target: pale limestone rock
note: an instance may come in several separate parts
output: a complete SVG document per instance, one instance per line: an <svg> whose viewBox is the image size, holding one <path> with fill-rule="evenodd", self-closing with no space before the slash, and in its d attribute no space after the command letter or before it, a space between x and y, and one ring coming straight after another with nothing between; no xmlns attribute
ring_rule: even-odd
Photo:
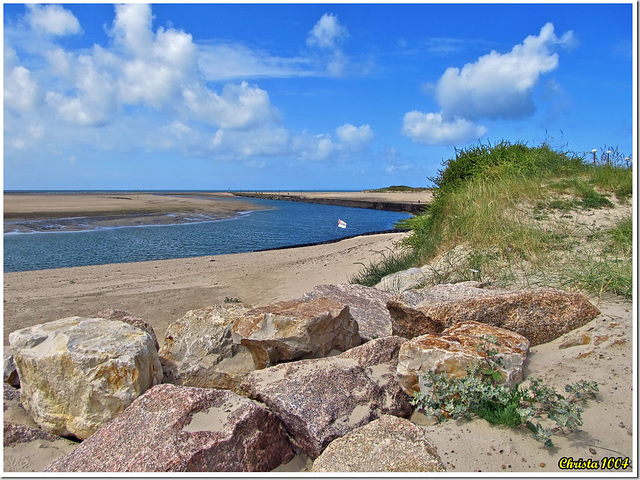
<svg viewBox="0 0 640 480"><path fill-rule="evenodd" d="M234 389L235 385L249 372L255 369L251 354L247 348L233 343L231 327L235 320L248 310L241 306L216 306L189 311L184 317L171 324L167 329L164 342L159 354L166 375L165 382L179 385L204 388Z"/></svg>
<svg viewBox="0 0 640 480"><path fill-rule="evenodd" d="M444 472L445 468L439 456L436 448L426 436L424 429L405 419L389 415L383 416L332 441L318 458L313 463L312 472Z"/></svg>
<svg viewBox="0 0 640 480"><path fill-rule="evenodd" d="M87 438L101 426L123 411L133 400L152 386L162 381L162 370L152 338L147 332L123 322L96 318L71 317L11 332L8 340L14 351L14 358L21 381L21 400L24 407L38 425L48 432L58 435L71 435L81 439Z"/></svg>
<svg viewBox="0 0 640 480"><path fill-rule="evenodd" d="M309 300L290 300L251 310L235 321L232 330L234 342L247 347L251 352L256 368L261 369L279 362L307 358L315 358L327 356L333 351L342 352L359 345L361 341L357 324L351 315L348 306L326 298L317 298Z"/></svg>
<svg viewBox="0 0 640 480"><path fill-rule="evenodd" d="M503 365L498 369L502 377L499 383L512 387L523 381L523 366L529 346L529 341L522 335L503 329L476 322L462 322L438 334L429 334L414 338L404 343L399 350L397 373L399 383L405 392L411 396L420 391L424 392L422 376L429 371L440 373L446 372L448 376L461 378L467 375L467 365L483 361L487 356L486 351L487 347L499 351L494 357L502 359ZM488 337L497 339L497 344L487 341Z"/></svg>

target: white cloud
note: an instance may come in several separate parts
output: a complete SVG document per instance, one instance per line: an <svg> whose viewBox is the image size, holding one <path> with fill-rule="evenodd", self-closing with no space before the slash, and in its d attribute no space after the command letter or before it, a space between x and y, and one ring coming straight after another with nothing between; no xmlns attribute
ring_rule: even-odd
<svg viewBox="0 0 640 480"><path fill-rule="evenodd" d="M446 121L440 113L429 113L425 114L417 111L413 111L405 114L403 125L403 134L416 142L429 145L452 145L464 143L480 138L487 132L486 128L464 119L458 118L452 121Z"/></svg>
<svg viewBox="0 0 640 480"><path fill-rule="evenodd" d="M5 70L4 87L4 101L6 106L18 112L22 112L32 110L38 102L39 98L39 88L36 82L32 77L30 70L22 66L11 67L8 73Z"/></svg>
<svg viewBox="0 0 640 480"><path fill-rule="evenodd" d="M337 44L349 36L347 28L341 25L337 17L330 13L325 13L314 26L307 37L307 45L321 48L322 49L333 49L337 48Z"/></svg>
<svg viewBox="0 0 640 480"><path fill-rule="evenodd" d="M33 29L49 34L61 36L80 33L82 30L76 17L69 11L58 5L47 5L43 6L37 5L26 5L29 9L29 21Z"/></svg>
<svg viewBox="0 0 640 480"><path fill-rule="evenodd" d="M532 91L541 74L550 72L558 67L558 55L549 51L553 45L571 45L574 35L570 30L559 39L554 33L554 27L550 22L542 27L539 36L528 36L522 44L514 46L510 53L503 54L493 51L479 58L476 62L467 64L461 69L454 67L448 68L438 82L436 89L436 98L441 107L444 118L451 119L458 117L473 120L484 118L494 119L498 118L513 119L524 118L534 113L535 106L531 97Z"/></svg>
<svg viewBox="0 0 640 480"><path fill-rule="evenodd" d="M434 87L427 83L427 89L432 90L442 111L438 113L407 112L403 121L403 134L416 142L431 145L456 145L478 139L487 133L487 128L474 122L480 119L520 119L532 115L536 108L532 98L533 89L541 75L557 68L559 62L557 53L552 53L551 47L556 46L572 47L574 43L573 32L569 31L559 38L555 35L553 24L547 23L542 28L538 36L531 35L504 55L494 50L478 58L477 62L465 64L462 69L455 67L448 68ZM440 47L458 47L455 41L439 39Z"/></svg>
<svg viewBox="0 0 640 480"><path fill-rule="evenodd" d="M273 56L265 51L251 49L241 44L226 43L213 45L198 45L198 60L200 68L208 81L216 81L228 79L245 79L255 77L276 77L280 78L308 76L314 73L310 70L311 60L303 57L297 57L289 58Z"/></svg>
<svg viewBox="0 0 640 480"><path fill-rule="evenodd" d="M303 161L341 160L365 151L373 140L373 131L369 125L356 126L346 123L330 133L295 132L283 127L279 112L272 104L267 91L247 81L211 84L212 80L258 76L291 76L318 75L316 56L288 58L274 57L234 44L198 45L189 33L172 28L154 27L151 6L128 4L116 6L112 26L106 32L111 41L78 51L69 50L53 36L39 36L38 49L24 48L24 44L16 41L14 45L21 54L25 52L26 65L22 65L11 40L28 37L35 24L22 23L20 33L14 26L5 47L5 136L11 137L7 143L10 148L54 149L59 152L91 146L102 151L171 150L193 157L248 161L260 157L284 156ZM325 15L312 36L322 50L319 57L335 61L330 68L338 74L347 60L339 49L324 51L324 45L335 47L348 34L333 15ZM69 25L57 32L76 31ZM40 12L40 7L33 7L30 12Z"/></svg>
<svg viewBox="0 0 640 480"><path fill-rule="evenodd" d="M151 6L147 4L128 4L124 5L116 5L115 8L116 13L113 26L111 33L116 44L131 52L133 52L143 56L151 50L153 39Z"/></svg>
<svg viewBox="0 0 640 480"><path fill-rule="evenodd" d="M374 136L374 132L368 124L359 127L349 124L344 124L336 129L336 134L342 149L345 150L355 152L360 152L369 147Z"/></svg>
<svg viewBox="0 0 640 480"><path fill-rule="evenodd" d="M247 129L266 122L270 122L277 118L277 112L272 106L267 92L255 86L251 86L247 82L243 82L239 85L233 84L227 84L220 95L200 85L184 89L182 93L185 106L194 117L202 121L227 129Z"/></svg>

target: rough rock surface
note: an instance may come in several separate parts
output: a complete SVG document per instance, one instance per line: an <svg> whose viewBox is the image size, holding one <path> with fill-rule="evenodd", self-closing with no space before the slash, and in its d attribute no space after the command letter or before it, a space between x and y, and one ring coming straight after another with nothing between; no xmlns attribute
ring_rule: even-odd
<svg viewBox="0 0 640 480"><path fill-rule="evenodd" d="M548 342L592 320L600 312L586 298L579 294L550 289L526 290L513 290L480 288L483 284L476 282L465 282L457 284L445 284L419 290L405 292L395 297L387 303L392 318L394 334L411 338L430 333L439 333L458 322L474 321L499 327L519 333L528 338L532 346Z"/></svg>
<svg viewBox="0 0 640 480"><path fill-rule="evenodd" d="M164 342L159 354L166 376L164 382L179 385L206 388L234 389L236 384L249 372L255 369L251 354L247 348L233 343L231 327L235 319L248 310L241 306L216 306L190 311L182 318L171 324L167 329Z"/></svg>
<svg viewBox="0 0 640 480"><path fill-rule="evenodd" d="M15 363L13 357L13 349L9 346L4 346L3 357L3 368L4 382L12 386L19 387L20 383L18 372L16 368Z"/></svg>
<svg viewBox="0 0 640 480"><path fill-rule="evenodd" d="M325 297L348 306L351 314L359 326L359 333L363 342L392 335L391 317L385 304L392 298L392 294L374 288L356 284L340 284L336 285L320 285L315 287L302 298L311 299Z"/></svg>
<svg viewBox="0 0 640 480"><path fill-rule="evenodd" d="M281 420L297 445L311 458L315 459L331 441L385 414L407 417L413 410L408 397L401 389L396 379L397 353L405 339L392 336L374 340L334 357L304 360L279 365L250 373L242 384L249 396L266 404Z"/></svg>
<svg viewBox="0 0 640 480"><path fill-rule="evenodd" d="M422 269L414 267L409 269L397 272L384 276L374 288L393 294L398 294L413 289L417 288L420 284L426 280L426 276Z"/></svg>
<svg viewBox="0 0 640 480"><path fill-rule="evenodd" d="M232 330L234 342L247 347L251 352L256 368L261 369L279 362L307 358L325 357L334 350L341 352L357 346L361 342L357 324L351 315L348 306L326 298L317 298L310 300L291 300L253 309L235 321Z"/></svg>
<svg viewBox="0 0 640 480"><path fill-rule="evenodd" d="M247 472L268 471L294 458L294 451L279 420L267 409L255 402L225 390L185 387L163 384L154 387L133 402L127 410L82 443L74 452L51 463L45 470L49 472L226 472Z"/></svg>
<svg viewBox="0 0 640 480"><path fill-rule="evenodd" d="M425 435L424 429L407 420L393 416L383 415L378 419L358 428L331 442L320 456L314 461L312 472L442 472L446 470L438 454L437 450Z"/></svg>
<svg viewBox="0 0 640 480"><path fill-rule="evenodd" d="M415 392L423 391L422 375L429 371L440 373L446 372L448 376L461 378L467 375L467 366L481 361L487 357L486 349L496 350L495 358L503 359L498 371L503 375L499 382L512 387L523 381L523 366L530 343L524 336L507 330L476 322L463 322L455 325L439 334L428 334L408 340L401 346L398 356L398 380L404 391L412 397Z"/></svg>
<svg viewBox="0 0 640 480"><path fill-rule="evenodd" d="M140 328L150 334L154 342L157 351L160 349L156 334L152 326L147 322L141 318L131 315L127 312L122 310L112 308L98 312L95 316L99 318L104 318L110 320L118 320L129 324L135 327Z"/></svg>
<svg viewBox="0 0 640 480"><path fill-rule="evenodd" d="M137 397L162 380L162 370L152 338L147 332L123 322L96 318L70 317L12 332L9 336L9 341L14 351L14 358L21 381L21 402L25 409L39 426L48 432L58 435L72 435L83 440L94 433L100 426L119 414Z"/></svg>

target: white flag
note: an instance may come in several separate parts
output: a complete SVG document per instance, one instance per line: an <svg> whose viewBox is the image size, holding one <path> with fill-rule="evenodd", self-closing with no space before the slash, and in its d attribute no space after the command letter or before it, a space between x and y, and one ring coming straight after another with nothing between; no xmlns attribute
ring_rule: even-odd
<svg viewBox="0 0 640 480"><path fill-rule="evenodd" d="M337 227L338 226L340 228L346 228L347 226L346 222L342 221L344 220L339 219Z"/></svg>

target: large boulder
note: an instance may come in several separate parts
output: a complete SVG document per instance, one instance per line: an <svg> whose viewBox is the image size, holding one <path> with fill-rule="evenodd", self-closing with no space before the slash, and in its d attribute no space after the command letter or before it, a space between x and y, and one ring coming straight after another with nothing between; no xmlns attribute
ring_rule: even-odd
<svg viewBox="0 0 640 480"><path fill-rule="evenodd" d="M434 446L426 436L424 429L405 419L387 415L383 415L378 419L358 428L331 442L320 456L313 463L312 472L444 472L445 468Z"/></svg>
<svg viewBox="0 0 640 480"><path fill-rule="evenodd" d="M318 285L304 295L303 299L312 299L324 297L349 306L349 310L359 328L359 333L363 342L392 335L391 317L385 304L392 298L392 294L374 288L356 284L340 284L336 285Z"/></svg>
<svg viewBox="0 0 640 480"><path fill-rule="evenodd" d="M247 312L235 321L232 330L234 342L247 347L251 352L256 368L260 369L280 362L308 358L323 357L336 352L342 352L359 345L361 341L357 324L351 315L348 306L326 298L318 298L309 300L291 300L253 309Z"/></svg>
<svg viewBox="0 0 640 480"><path fill-rule="evenodd" d="M120 413L136 398L152 386L162 381L162 370L152 338L147 332L123 322L96 318L71 317L11 332L9 342L14 351L14 358L21 382L21 400L25 409L39 426L49 433L85 439L95 432L99 427Z"/></svg>
<svg viewBox="0 0 640 480"><path fill-rule="evenodd" d="M279 420L264 406L226 390L194 388L163 384L154 387L133 402L124 412L85 441L71 454L54 461L44 470L48 472L255 472L268 471L292 459L295 453Z"/></svg>
<svg viewBox="0 0 640 480"><path fill-rule="evenodd" d="M429 288L405 292L396 296L387 303L392 319L394 335L399 335L411 338L430 333L438 333L459 322L474 321L507 329L527 337L533 346L548 342L592 320L600 312L585 297L579 294L550 289L526 290L513 290L485 288L479 282L464 282L457 284L444 284Z"/></svg>
<svg viewBox="0 0 640 480"><path fill-rule="evenodd" d="M255 369L251 354L247 348L233 343L231 327L236 319L248 310L241 306L216 306L189 311L185 316L173 323L167 328L164 342L159 354L165 373L165 382L179 385L206 388L234 389L236 384L250 371Z"/></svg>
<svg viewBox="0 0 640 480"><path fill-rule="evenodd" d="M104 318L110 320L118 320L129 324L135 327L140 328L150 334L153 340L156 350L160 349L156 334L152 326L142 318L134 316L125 311L119 309L111 308L99 312L94 316L98 318Z"/></svg>
<svg viewBox="0 0 640 480"><path fill-rule="evenodd" d="M462 322L438 334L429 334L414 338L404 343L399 350L397 373L399 382L404 391L411 396L420 391L424 392L421 376L430 371L436 373L447 373L448 376L461 378L467 375L467 366L485 361L488 356L488 350L492 351L494 359L499 360L500 365L495 367L502 375L498 383L512 387L523 381L523 366L530 343L524 336L507 330L476 322Z"/></svg>
<svg viewBox="0 0 640 480"><path fill-rule="evenodd" d="M385 414L408 417L413 410L408 397L401 389L396 379L397 358L398 350L405 339L398 337L387 337L374 340L339 355L327 358L303 360L279 365L250 373L243 383L243 387L249 396L264 403L279 417L297 445L311 458L315 459L331 441Z"/></svg>

